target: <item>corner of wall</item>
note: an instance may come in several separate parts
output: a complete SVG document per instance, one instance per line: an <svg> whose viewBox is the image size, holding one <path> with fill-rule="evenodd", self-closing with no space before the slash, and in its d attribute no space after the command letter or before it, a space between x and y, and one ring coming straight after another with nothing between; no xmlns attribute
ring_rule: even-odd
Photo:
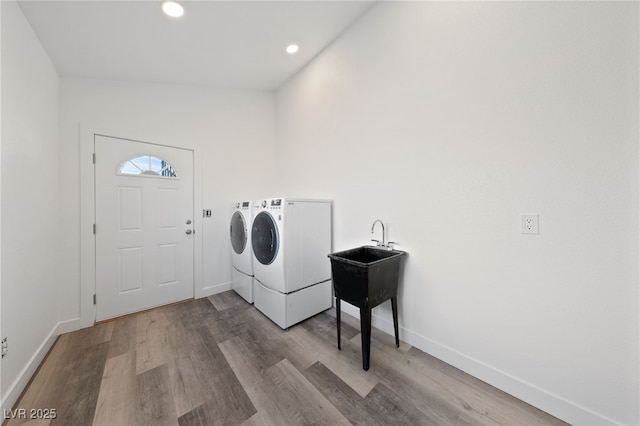
<svg viewBox="0 0 640 426"><path fill-rule="evenodd" d="M5 395L3 395L0 404L3 413L14 407L22 393L55 342L59 334L58 330L61 324L56 324L52 329L34 354L28 361L23 369L14 381L9 387Z"/></svg>

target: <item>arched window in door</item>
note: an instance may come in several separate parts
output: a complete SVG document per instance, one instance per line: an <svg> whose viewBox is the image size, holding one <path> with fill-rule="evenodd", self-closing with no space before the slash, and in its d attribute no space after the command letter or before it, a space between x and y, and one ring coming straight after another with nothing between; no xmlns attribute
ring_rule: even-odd
<svg viewBox="0 0 640 426"><path fill-rule="evenodd" d="M178 177L175 169L164 159L150 155L136 155L123 162L119 167L117 171L117 175L138 176L147 176L178 179Z"/></svg>

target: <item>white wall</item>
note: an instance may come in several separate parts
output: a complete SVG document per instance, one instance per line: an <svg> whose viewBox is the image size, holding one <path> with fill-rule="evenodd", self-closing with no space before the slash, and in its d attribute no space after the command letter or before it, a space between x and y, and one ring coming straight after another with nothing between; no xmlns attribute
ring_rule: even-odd
<svg viewBox="0 0 640 426"><path fill-rule="evenodd" d="M639 41L638 3L516 2L387 2L379 3L276 94L279 193L334 199L334 248L338 250L368 243L371 223L378 217L386 223L390 238L409 254L399 299L400 322L405 340L549 412L576 424L639 423L638 240ZM540 235L520 235L519 214L540 214ZM375 309L378 325L391 331L389 306Z"/></svg>
<svg viewBox="0 0 640 426"><path fill-rule="evenodd" d="M1 165L2 151L2 101L1 103L2 95L2 56L0 52L0 163ZM0 243L2 240L1 235L2 225L1 216L2 204L2 199L1 195L2 191L2 177L0 171ZM0 244L0 297L2 293L2 262L1 260L2 256L1 243ZM0 358L0 401L3 399L2 386L2 362ZM1 53L2 37L2 8L0 5L0 51ZM0 299L0 336L2 336L2 304ZM4 405L0 402L0 408Z"/></svg>
<svg viewBox="0 0 640 426"><path fill-rule="evenodd" d="M95 131L113 136L195 149L196 173L201 172L196 181L201 180L201 189L196 188L196 204L213 211L213 218L201 220L203 228L195 230L202 238L202 257L201 282L196 282L196 296L228 288L230 281L230 253L228 226L232 201L239 197L249 199L260 197L272 186L275 160L275 138L274 97L272 92L216 89L204 87L71 79L63 79L61 86L60 119L60 203L66 207L61 224L64 248L61 261L61 287L59 301L60 317L64 320L73 320L80 317L80 198L81 162L90 158L80 158L80 145L86 142L86 134Z"/></svg>
<svg viewBox="0 0 640 426"><path fill-rule="evenodd" d="M57 256L59 249L59 204L57 196L58 184L58 107L59 79L54 68L17 4L12 1L1 1L2 12L2 179L2 272L2 336L8 337L9 353L2 361L2 408L10 408L55 337L58 318L56 303L58 279Z"/></svg>

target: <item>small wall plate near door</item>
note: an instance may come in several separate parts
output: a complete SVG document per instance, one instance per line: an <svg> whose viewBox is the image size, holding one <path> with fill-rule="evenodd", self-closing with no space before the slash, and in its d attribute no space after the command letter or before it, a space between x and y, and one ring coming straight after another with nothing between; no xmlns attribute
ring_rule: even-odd
<svg viewBox="0 0 640 426"><path fill-rule="evenodd" d="M521 234L539 234L539 216L536 214L524 214L520 216L521 221Z"/></svg>

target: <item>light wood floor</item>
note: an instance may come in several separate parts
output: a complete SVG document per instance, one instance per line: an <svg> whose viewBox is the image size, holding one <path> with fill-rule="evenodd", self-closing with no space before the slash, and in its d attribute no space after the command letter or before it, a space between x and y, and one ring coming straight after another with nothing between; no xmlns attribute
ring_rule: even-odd
<svg viewBox="0 0 640 426"><path fill-rule="evenodd" d="M343 314L342 351L337 351L335 311L330 310L284 331L231 291L210 297L186 302L119 319L60 336L16 406L27 409L56 409L55 420L11 419L6 424L69 425L279 425L511 425L564 424L558 420L406 344L396 349L393 337L373 329L371 365L369 372L362 371L358 320Z"/></svg>

